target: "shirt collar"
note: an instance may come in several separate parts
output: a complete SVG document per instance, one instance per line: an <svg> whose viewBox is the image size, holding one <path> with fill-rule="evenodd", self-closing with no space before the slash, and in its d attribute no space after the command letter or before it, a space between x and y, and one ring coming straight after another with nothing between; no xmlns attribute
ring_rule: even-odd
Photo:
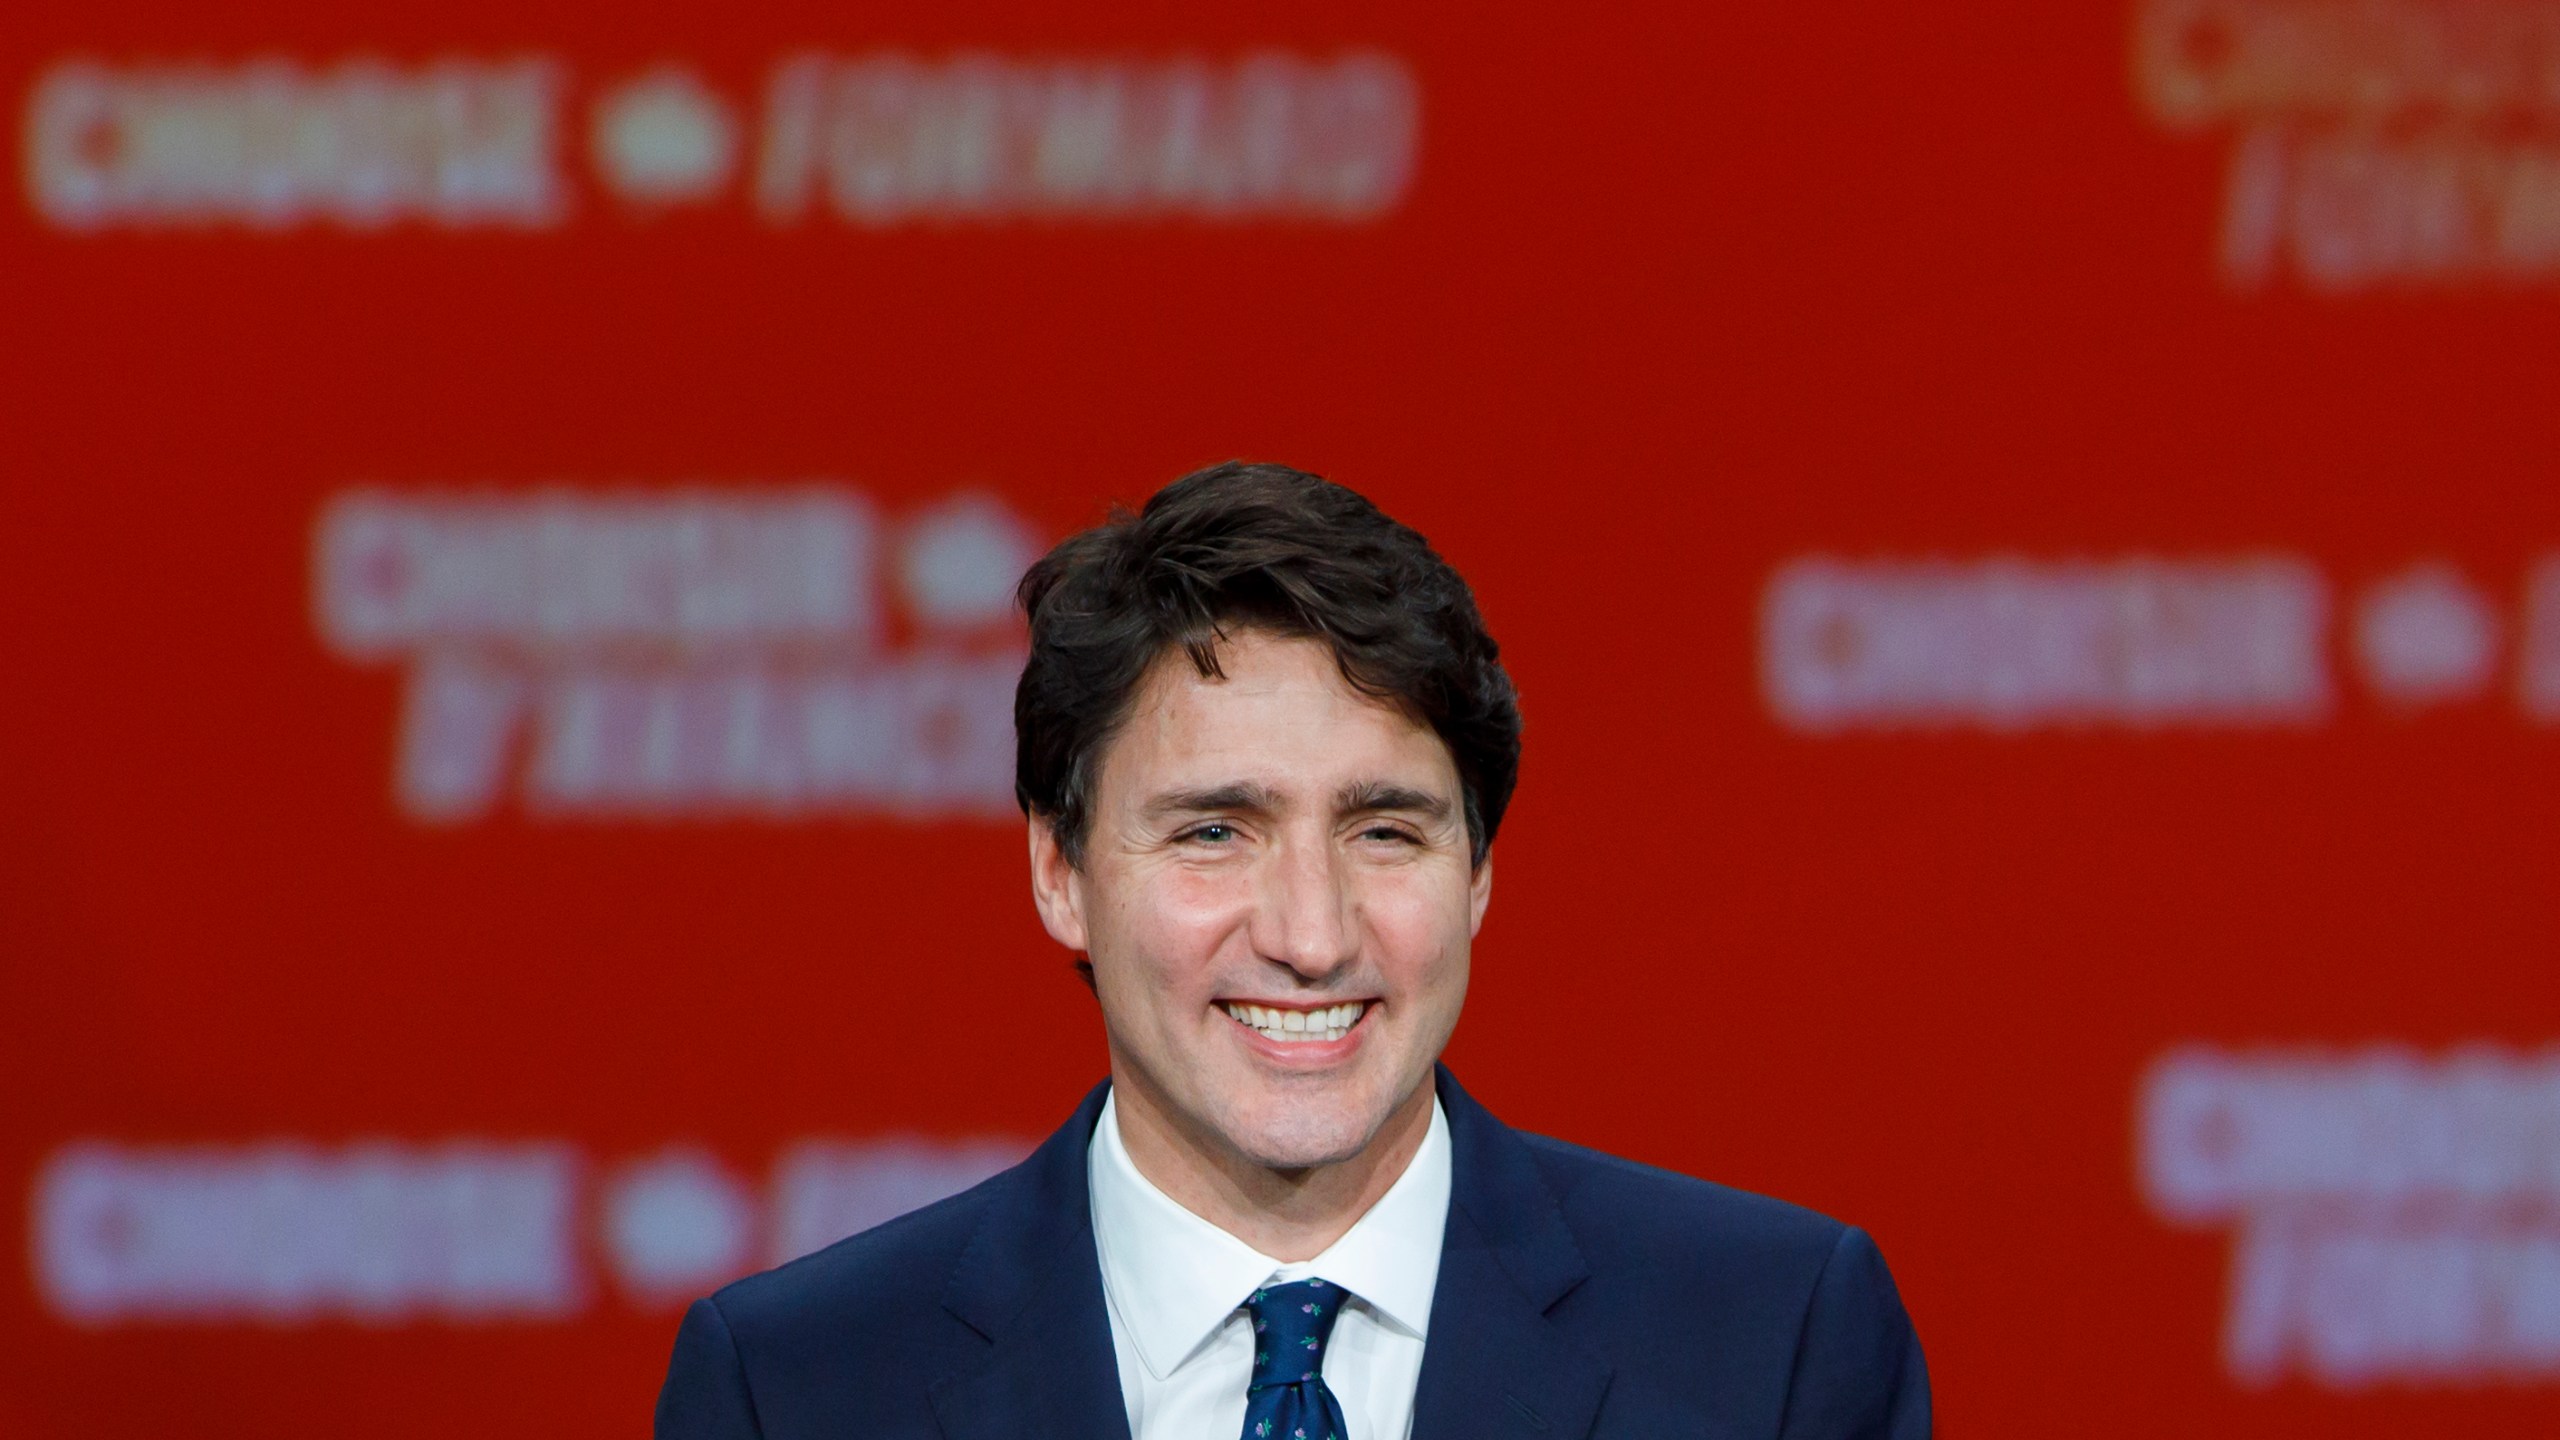
<svg viewBox="0 0 2560 1440"><path fill-rule="evenodd" d="M1115 1097L1108 1097L1088 1148L1087 1165L1097 1246L1108 1296L1150 1375L1162 1381L1194 1353L1255 1288L1276 1276L1285 1282L1317 1277L1348 1290L1390 1325L1419 1339L1426 1333L1452 1188L1447 1121L1435 1095L1427 1133L1411 1162L1383 1196L1332 1246L1306 1263L1282 1264L1184 1208L1141 1174L1127 1153L1118 1128Z"/></svg>

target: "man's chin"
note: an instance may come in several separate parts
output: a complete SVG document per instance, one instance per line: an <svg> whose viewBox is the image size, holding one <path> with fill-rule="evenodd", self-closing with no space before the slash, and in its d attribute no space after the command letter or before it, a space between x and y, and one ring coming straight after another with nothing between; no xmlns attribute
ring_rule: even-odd
<svg viewBox="0 0 2560 1440"><path fill-rule="evenodd" d="M1224 1132L1228 1144L1254 1164L1273 1170L1300 1170L1342 1163L1357 1158L1377 1140L1390 1108L1363 1097L1294 1095L1269 1099L1235 1114Z"/></svg>
<svg viewBox="0 0 2560 1440"><path fill-rule="evenodd" d="M1367 1147L1367 1137L1344 1141L1330 1137L1267 1133L1229 1139L1247 1160L1264 1169L1283 1172L1308 1170L1342 1163L1357 1158Z"/></svg>

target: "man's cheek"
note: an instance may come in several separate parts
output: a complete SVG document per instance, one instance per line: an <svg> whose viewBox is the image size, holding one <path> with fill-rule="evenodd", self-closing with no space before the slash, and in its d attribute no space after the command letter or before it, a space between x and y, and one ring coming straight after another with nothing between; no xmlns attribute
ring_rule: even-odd
<svg viewBox="0 0 2560 1440"><path fill-rule="evenodd" d="M1399 979L1419 979L1436 971L1454 953L1464 955L1466 935L1463 909L1453 916L1442 895L1409 891L1370 907L1369 925L1378 947L1382 966L1397 973Z"/></svg>
<svg viewBox="0 0 2560 1440"><path fill-rule="evenodd" d="M1251 918L1250 897L1229 880L1190 878L1160 895L1145 917L1153 945L1173 969L1206 968L1231 933L1248 926Z"/></svg>
<svg viewBox="0 0 2560 1440"><path fill-rule="evenodd" d="M1131 948L1141 963L1136 967L1149 989L1151 998L1160 1005L1185 1007L1205 1001L1207 958L1212 952L1214 929L1177 913L1160 912L1140 918L1130 936Z"/></svg>

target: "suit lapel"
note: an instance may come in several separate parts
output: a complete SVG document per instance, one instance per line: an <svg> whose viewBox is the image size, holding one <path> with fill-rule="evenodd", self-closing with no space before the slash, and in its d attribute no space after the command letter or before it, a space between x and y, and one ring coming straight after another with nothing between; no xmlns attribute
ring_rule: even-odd
<svg viewBox="0 0 2560 1440"><path fill-rule="evenodd" d="M1549 1309L1589 1276L1586 1264L1525 1143L1466 1095L1444 1067L1438 1075L1440 1101L1451 1126L1452 1198L1416 1401L1413 1440L1494 1440L1498 1437L1574 1440L1589 1433L1612 1373L1546 1317Z"/></svg>
<svg viewBox="0 0 2560 1440"><path fill-rule="evenodd" d="M991 1342L984 1362L940 1378L930 1387L934 1412L949 1440L1013 1440L1028 1435L1074 1440L1128 1440L1127 1422L1091 1224L1085 1152L1108 1087L1098 1085L1069 1121L1009 1176L954 1269L944 1300L945 1309Z"/></svg>

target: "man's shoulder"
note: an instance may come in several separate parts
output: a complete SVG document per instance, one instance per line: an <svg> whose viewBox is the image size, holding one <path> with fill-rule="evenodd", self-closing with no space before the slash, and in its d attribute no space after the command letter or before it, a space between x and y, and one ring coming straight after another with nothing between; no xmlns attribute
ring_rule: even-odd
<svg viewBox="0 0 2560 1440"><path fill-rule="evenodd" d="M975 1187L723 1288L691 1307L680 1330L659 1401L657 1425L660 1436L738 1437L835 1433L853 1396L883 1434L925 1433L933 1426L924 1379L953 1374L984 1356L984 1335L954 1303L954 1283L1023 1173L1019 1165Z"/></svg>
<svg viewBox="0 0 2560 1440"><path fill-rule="evenodd" d="M1840 1246L1849 1226L1797 1204L1646 1164L1543 1135L1517 1131L1587 1259L1597 1269L1618 1262L1667 1269L1702 1269L1728 1274L1740 1270L1810 1285Z"/></svg>
<svg viewBox="0 0 2560 1440"><path fill-rule="evenodd" d="M1626 1415L1652 1417L1633 1433L1666 1433L1701 1412L1746 1417L1740 1431L1889 1436L1909 1440L1929 1434L1928 1382L1918 1340L1880 1253L1865 1232L1804 1207L1537 1135L1520 1135L1588 1271L1553 1314L1571 1333L1618 1364L1610 1402Z"/></svg>
<svg viewBox="0 0 2560 1440"><path fill-rule="evenodd" d="M846 1331L907 1326L918 1312L938 1308L955 1266L980 1229L986 1210L1011 1172L1002 1173L974 1187L844 1239L802 1257L722 1287L710 1299L742 1346L814 1341L822 1344Z"/></svg>

